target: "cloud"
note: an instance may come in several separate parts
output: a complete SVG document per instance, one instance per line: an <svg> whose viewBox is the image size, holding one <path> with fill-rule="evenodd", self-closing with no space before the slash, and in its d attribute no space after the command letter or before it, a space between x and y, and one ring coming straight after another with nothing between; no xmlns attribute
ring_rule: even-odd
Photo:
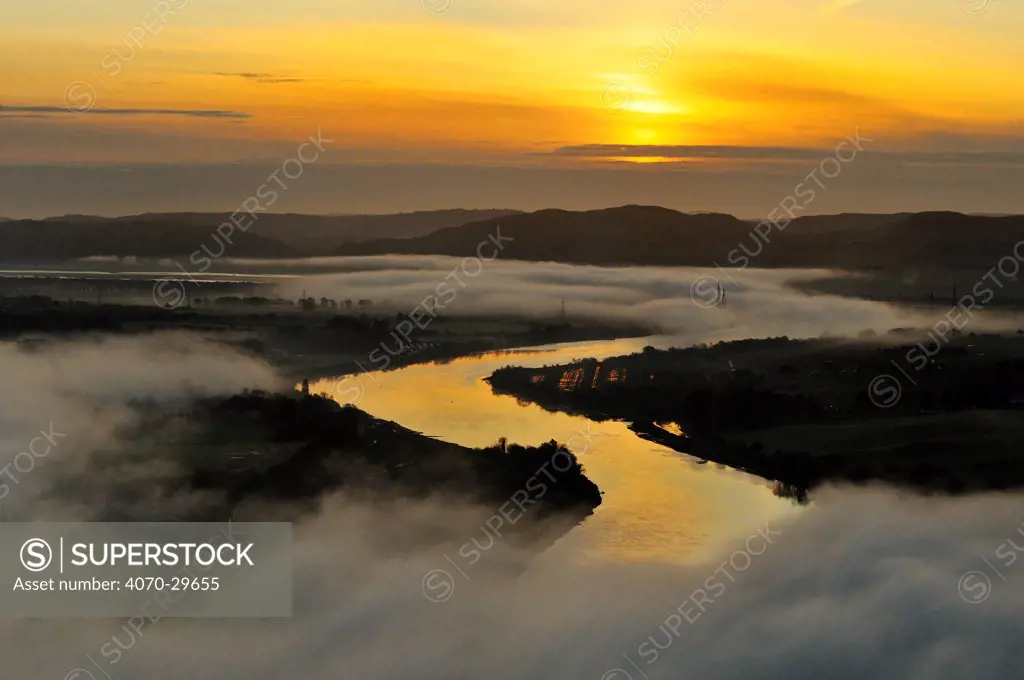
<svg viewBox="0 0 1024 680"><path fill-rule="evenodd" d="M822 158L826 151L817 149L793 147L707 145L620 145L595 143L591 144L562 146L551 152L550 155L581 157L660 157L686 159L695 159L774 160L816 160Z"/></svg>
<svg viewBox="0 0 1024 680"><path fill-rule="evenodd" d="M23 460L19 462L21 473L15 483L8 477L3 478L3 519L12 522L19 518L92 517L109 507L114 497L124 500L123 510L133 507L150 508L156 486L135 494L129 487L135 475L148 475L153 481L175 465L173 459L146 460L145 451L122 447L116 433L133 418L126 406L132 399L152 399L171 411L193 397L236 393L246 388L278 389L288 384L265 362L194 334L161 333L131 337L92 337L76 341L45 340L38 347L26 348L15 342L0 342L0 360L9 389L0 394L0 467L11 472L14 458L42 430L51 428L62 435L52 454L39 458L29 471ZM97 464L121 455L116 475L96 474Z"/></svg>
<svg viewBox="0 0 1024 680"><path fill-rule="evenodd" d="M21 114L3 115L0 111L0 120L30 119L49 119L54 117L50 115L40 114Z"/></svg>
<svg viewBox="0 0 1024 680"><path fill-rule="evenodd" d="M709 543L698 518L693 525L695 540L708 548L699 555L679 555L679 564L625 561L600 551L583 551L570 534L535 560L497 537L472 566L457 546L472 539L490 545L477 518L481 509L437 499L365 502L341 495L324 499L315 513L296 524L292 551L294 616L286 620L141 619L0 621L0 654L9 677L193 679L256 680L359 678L382 680L470 678L542 678L558 680L781 677L796 680L1018 678L1024 603L1020 495L994 494L955 498L921 498L882 489L822 489L810 507L777 523L741 507L750 524ZM30 518L90 519L93 511L120 501L127 485L143 498L164 467L155 450L119 451L111 466L97 469L95 452L111 447L120 405L130 398L153 396L163 401L278 382L265 365L188 336L158 335L60 343L29 353L11 343L0 344L7 389L0 396L0 435L10 455L49 424L64 436L33 472L21 476L3 505ZM451 570L455 587L451 600L431 603L423 596L424 576L440 568ZM145 498L165 512L205 500L186 487L179 498ZM440 534L451 537L455 546L412 547L413 540ZM254 509L265 519L281 508L261 506ZM565 283L565 276L549 271L550 285Z"/></svg>
<svg viewBox="0 0 1024 680"><path fill-rule="evenodd" d="M872 301L823 295L808 295L793 287L803 281L842 276L826 270L753 269L677 267L608 267L497 259L483 264L479 272L472 263L465 266L472 277L462 273L463 259L441 256L406 256L393 255L264 261L223 259L217 263L217 273L252 275L272 272L283 276L276 280L275 293L294 300L303 293L316 298L389 300L380 308L389 313L408 314L427 297L451 285L458 292L442 313L453 317L486 314L512 314L526 319L548 320L559 317L563 300L571 318L654 325L666 334L679 336L678 346L699 342L771 336L816 337L826 332L852 337L869 328L881 334L895 327L930 328L936 320L931 311L912 312ZM730 308L709 313L696 307L690 293L693 282L710 277L721 281L728 291ZM972 323L972 331L1016 329L1014 320L989 311ZM167 261L161 264L172 272L174 263ZM750 249L752 242L746 238L741 245ZM466 285L453 283L457 275Z"/></svg>
<svg viewBox="0 0 1024 680"><path fill-rule="evenodd" d="M294 77L286 77L268 73L252 72L238 72L234 73L228 72L219 72L214 75L226 77L237 77L263 84L277 84L292 83L309 82L309 79Z"/></svg>
<svg viewBox="0 0 1024 680"><path fill-rule="evenodd" d="M581 558L565 540L522 570L523 555L496 543L463 578L445 559L444 549L412 551L396 538L464 522L468 509L435 501L361 504L342 497L326 499L318 515L294 527L294 617L281 620L179 620L13 621L0 624L0 648L11 677L61 678L77 666L119 677L178 680L200 677L257 680L326 680L343 676L376 680L470 678L542 678L562 680L777 677L806 680L824 677L837 680L926 678L1010 680L1020 674L1016 644L1024 629L1019 613L1024 601L1019 565L1005 571L1007 583L990 576L992 598L970 605L958 592L958 579L1016 536L1021 516L1012 496L996 496L953 500L904 498L881 490L822 492L819 503L787 523L752 522L747 536L732 537L707 560L672 567ZM448 567L456 587L449 601L429 602L422 593L424 574ZM47 640L46 653L39 653L38 640ZM979 580L964 594L974 596Z"/></svg>
<svg viewBox="0 0 1024 680"><path fill-rule="evenodd" d="M761 146L699 145L636 145L587 144L560 147L549 154L557 156L611 158L634 157L654 157L680 159L713 159L759 161L795 161L818 160L835 154L835 149ZM870 147L865 157L878 161L886 160L901 163L919 163L939 165L1024 165L1024 151L878 151Z"/></svg>
<svg viewBox="0 0 1024 680"><path fill-rule="evenodd" d="M204 110L129 108L96 108L85 110L71 110L66 107L56 106L22 106L0 105L0 118L8 117L6 112L38 114L91 115L144 116L156 115L163 116L181 116L205 118L246 119L253 118L252 114L225 110Z"/></svg>
<svg viewBox="0 0 1024 680"><path fill-rule="evenodd" d="M662 163L619 162L536 155L519 167L473 160L417 163L395 154L389 162L366 161L371 156L386 156L393 151L381 148L360 156L364 149L345 147L343 156L309 166L300 183L291 183L274 208L278 213L386 213L431 209L508 207L529 210L552 208L587 210L628 204L659 205L688 212L722 212L760 220L826 156L801 162L701 161ZM74 213L113 216L151 212L230 212L264 180L277 162L295 153L296 142L245 136L200 138L179 133L172 125L156 130L104 129L101 137L90 126L50 121L13 120L0 124L0 207L9 217L44 217ZM1024 165L969 166L874 162L873 154L878 142L845 166L834 191L820 192L808 212L815 214L851 212L889 213L946 210L968 213L1024 214ZM191 162L212 153L226 162ZM129 177L117 168L134 167ZM126 120L109 117L85 122ZM260 158L266 161L234 161L240 158Z"/></svg>

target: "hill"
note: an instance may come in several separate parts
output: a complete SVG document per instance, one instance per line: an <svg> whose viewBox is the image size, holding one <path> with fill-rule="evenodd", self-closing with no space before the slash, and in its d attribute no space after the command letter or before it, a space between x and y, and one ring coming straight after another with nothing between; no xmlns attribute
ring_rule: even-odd
<svg viewBox="0 0 1024 680"><path fill-rule="evenodd" d="M502 258L606 265L621 264L669 265L694 263L711 264L699 254L714 253L721 257L748 233L750 226L733 216L722 214L691 215L660 207L640 206L625 206L609 209L579 212L552 209L488 220L442 230L426 236L406 240L384 239L343 246L337 254L440 254L458 256L475 255L478 244L496 234L499 227L502 237L514 239L503 244Z"/></svg>
<svg viewBox="0 0 1024 680"><path fill-rule="evenodd" d="M584 212L549 210L514 215L450 228L424 236L402 240L381 239L343 246L335 254L354 255L381 254L440 254L458 256L474 256L478 244L501 230L502 237L513 239L503 244L502 258L607 265L741 266L778 267L831 267L853 269L924 267L988 268L1013 251L1013 246L1024 238L1024 216L985 216L943 212L884 215L852 214L800 217L787 224L751 223L725 214L687 214L659 207L627 206Z"/></svg>
<svg viewBox="0 0 1024 680"><path fill-rule="evenodd" d="M504 259L615 266L642 265L662 266L799 267L891 271L921 270L988 270L1024 239L1024 216L989 216L942 212L808 216L776 224L740 220L724 213L688 214L661 207L632 205L591 211L544 210L528 213L500 210L452 210L385 215L320 215L264 214L243 233L236 230L230 250L231 257L276 258L398 254L476 256L478 246L501 233ZM219 251L213 231L230 216L212 213L182 213L109 218L68 216L37 221L19 220L0 222L0 262L33 263L99 256L154 258L187 256L205 245Z"/></svg>
<svg viewBox="0 0 1024 680"><path fill-rule="evenodd" d="M219 248L211 235L218 226L231 218L227 213L174 213L170 214L147 214L115 218L73 215L39 220L3 220L0 229L0 261L12 263L65 260L93 256L134 256L144 258L177 257L193 253L204 244L215 250ZM383 237L406 238L424 235L440 229L512 214L506 210L464 210L460 209L383 215L332 215L258 214L259 218L243 233L236 231L230 253L235 257L274 258L328 255L342 244Z"/></svg>
<svg viewBox="0 0 1024 680"><path fill-rule="evenodd" d="M282 242L301 252L321 255L342 243L359 242L385 237L402 239L422 236L438 230L474 222L516 214L516 211L451 209L380 215L331 215L261 214L247 232ZM176 214L150 214L116 220L139 223L169 220L180 223L206 227L212 229L231 218L227 213L180 213Z"/></svg>
<svg viewBox="0 0 1024 680"><path fill-rule="evenodd" d="M39 221L13 221L0 224L0 263L23 263L63 261L92 256L106 256L150 258L186 257L204 245L212 249L220 248L211 235L214 227L192 225L170 220L157 219L147 220L145 225L135 221L121 220L110 221L101 218L43 220ZM251 233L234 238L231 253L235 257L292 257L300 254L296 249L281 242Z"/></svg>

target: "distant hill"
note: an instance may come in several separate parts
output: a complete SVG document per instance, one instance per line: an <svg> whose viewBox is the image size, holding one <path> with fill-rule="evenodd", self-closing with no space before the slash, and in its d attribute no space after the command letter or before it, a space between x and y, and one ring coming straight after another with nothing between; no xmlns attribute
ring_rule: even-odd
<svg viewBox="0 0 1024 680"><path fill-rule="evenodd" d="M342 247L337 254L372 254L395 253L465 256L475 255L478 244L496 234L500 225L501 236L515 240L503 244L502 259L543 260L596 264L628 264L673 265L700 261L704 253L713 253L721 257L750 231L750 226L733 216L722 214L689 215L661 207L625 206L617 208L581 212L546 210L489 220L443 230L421 237L403 240L381 239ZM705 257L702 264L711 264Z"/></svg>
<svg viewBox="0 0 1024 680"><path fill-rule="evenodd" d="M1014 244L1024 239L1024 215L998 217L941 212L889 214L846 214L797 218L781 230L761 228L764 239L753 232L757 224L721 214L686 214L660 207L626 206L617 208L582 212L547 210L504 217L446 229L424 236L401 240L381 239L343 246L335 254L350 255L387 254L439 254L461 256L475 255L478 244L501 230L502 237L514 239L505 243L501 258L606 265L742 266L745 262L758 267L830 267L866 269L908 266L931 267L989 268L1005 255L1012 255Z"/></svg>
<svg viewBox="0 0 1024 680"><path fill-rule="evenodd" d="M781 230L720 213L688 214L661 207L632 205L593 211L542 210L530 213L501 210L452 210L386 215L346 215L320 216L277 214L264 215L245 232L235 232L231 257L269 258L403 254L474 256L479 245L500 233L504 239L501 259L605 265L808 267L896 270L909 267L930 268L989 269L1024 239L1024 216L992 216L939 212L888 214L848 214L800 217ZM92 256L185 257L205 245L216 250L212 232L229 217L225 214L185 213L109 218L70 216L36 221L18 220L0 222L0 262L16 263L51 262Z"/></svg>
<svg viewBox="0 0 1024 680"><path fill-rule="evenodd" d="M205 244L216 251L218 247L210 233L231 216L224 213L172 213L168 214L147 214L115 218L75 215L37 220L0 220L0 262L54 261L94 256L174 257L191 254ZM458 209L382 215L328 215L262 214L245 232L237 231L232 237L231 256L236 257L275 258L328 255L345 243L385 237L406 238L425 235L440 229L517 213L507 210L468 210Z"/></svg>
<svg viewBox="0 0 1024 680"><path fill-rule="evenodd" d="M301 251L320 254L343 243L383 238L411 238L425 235L438 230L474 222L516 214L517 211L452 209L445 210L376 215L312 215L290 214L259 214L259 219L245 232L278 240ZM229 219L229 214L211 213L182 213L168 215L152 214L118 219L138 222L171 220L182 223L213 228Z"/></svg>
<svg viewBox="0 0 1024 680"><path fill-rule="evenodd" d="M57 262L93 256L160 258L187 256L205 245L215 253L220 248L211 236L212 228L155 219L146 224L130 221L84 220L11 221L0 224L0 262L10 263ZM290 257L299 255L297 250L280 241L249 233L235 238L230 252L233 257Z"/></svg>

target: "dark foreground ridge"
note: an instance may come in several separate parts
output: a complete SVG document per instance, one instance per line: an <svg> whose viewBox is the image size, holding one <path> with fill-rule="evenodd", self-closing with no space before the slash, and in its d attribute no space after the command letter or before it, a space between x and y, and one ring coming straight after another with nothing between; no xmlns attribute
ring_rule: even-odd
<svg viewBox="0 0 1024 680"><path fill-rule="evenodd" d="M826 482L884 482L923 491L953 493L1024 486L1024 455L1019 448L1024 432L1024 337L954 336L947 345L913 341L901 330L885 338L793 340L785 338L743 341L663 351L647 348L640 354L534 369L508 366L488 378L494 391L534 402L550 410L562 410L599 420L624 419L638 435L700 459L740 469L777 482L777 493L804 499L808 490ZM683 434L676 434L658 424L675 423Z"/></svg>
<svg viewBox="0 0 1024 680"><path fill-rule="evenodd" d="M590 515L601 502L601 491L588 477L575 455L553 440L538 447L524 447L501 440L486 449L472 449L434 439L371 416L352 406L341 406L325 396L250 392L228 397L200 400L174 414L151 402L133 404L140 417L127 439L158 440L183 462L184 475L170 482L165 494L207 492L222 495L228 508L217 508L220 517L245 503L258 503L266 507L298 509L298 516L316 509L328 493L343 491L348 499L377 503L406 499L428 499L450 506L464 506L482 514L478 526L499 510L519 517L504 532L510 544L532 545L553 540Z"/></svg>

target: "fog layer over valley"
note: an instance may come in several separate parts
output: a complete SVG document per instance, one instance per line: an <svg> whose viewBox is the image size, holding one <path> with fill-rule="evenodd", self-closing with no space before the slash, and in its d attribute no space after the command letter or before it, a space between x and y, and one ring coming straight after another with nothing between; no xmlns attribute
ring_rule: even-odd
<svg viewBox="0 0 1024 680"><path fill-rule="evenodd" d="M0 445L6 472L0 492L0 518L6 521L68 521L92 519L118 501L123 520L149 519L156 510L178 517L194 499L146 497L156 491L145 484L173 473L177 461L117 441L117 431L133 424L134 413L127 407L132 400L155 400L163 409L178 409L198 397L235 393L247 388L278 389L288 386L268 365L190 333L164 333L127 338L96 336L73 341L49 341L34 348L8 342L0 343L0 361L6 387L0 394Z"/></svg>
<svg viewBox="0 0 1024 680"><path fill-rule="evenodd" d="M1018 680L1024 616L1024 191L1023 0L804 0L472 1L0 0L0 680Z"/></svg>
<svg viewBox="0 0 1024 680"><path fill-rule="evenodd" d="M10 677L61 678L73 668L91 668L87 654L113 677L182 680L195 677L263 680L340 678L592 678L765 677L903 680L909 678L1011 677L1017 661L1011 651L1022 630L1019 614L1024 596L1008 558L996 562L1007 581L988 571L994 598L977 576L962 593L984 602L968 604L957 589L961 573L987 569L982 557L1016 556L1007 539L1021 546L1019 505L1012 498L974 498L933 504L880 491L822 493L817 506L793 524L750 526L750 537L707 564L681 568L615 563L579 565L557 550L540 559L520 578L492 577L471 569L468 581L453 571L442 552L396 556L370 537L380 531L398 541L401 531L415 531L426 516L441 521L456 512L436 505L411 505L395 513L333 500L314 518L297 528L294 547L295 613L293 620L188 621L169 619L95 622L59 621L5 623L2 650ZM457 580L449 600L429 601L422 592L424 574L446 566ZM504 557L495 549L479 558L493 566ZM488 545L478 528L465 537Z"/></svg>
<svg viewBox="0 0 1024 680"><path fill-rule="evenodd" d="M430 306L441 316L513 315L524 320L548 320L562 317L562 302L568 319L624 320L670 334L685 333L696 342L714 339L773 336L808 337L826 333L854 335L868 329L881 333L896 327L930 328L952 305L940 291L933 309L905 306L895 307L861 299L814 292L815 284L832 281L835 288L862 286L862 275L819 269L700 268L694 267L609 267L495 259L389 255L381 256L279 260L219 259L207 272L181 271L172 259L146 264L121 267L105 258L89 258L77 274L98 276L109 269L120 270L122 276L166 276L151 295L147 284L137 288L143 293L106 291L103 300L147 305L167 303L166 295L216 300L219 295L203 281L256 281L248 295L296 300L304 294L313 299L350 300L355 308L343 313L382 312L406 315L418 308L425 316ZM978 297L976 310L1002 306L1017 296L1016 290L982 280L984 273L960 272L961 295L980 285L993 293ZM991 311L971 317L970 330L1016 329L1015 324ZM71 294L46 282L32 290L59 299L95 300L95 293ZM719 283L728 298L724 309L714 308ZM359 300L370 301L372 308L357 308Z"/></svg>
<svg viewBox="0 0 1024 680"><path fill-rule="evenodd" d="M581 557L570 550L571 534L518 572L523 557L495 532L466 520L497 508L470 508L438 497L401 501L333 494L296 525L293 562L295 606L293 619L204 621L140 616L128 621L12 621L1 624L4 677L190 679L477 678L627 679L764 677L876 679L1010 677L1016 667L1011 643L1021 638L1024 591L1015 585L1021 518L1015 497L993 494L956 499L915 498L880 489L827 489L819 492L810 508L791 520L754 520L733 547L700 564L673 566ZM114 506L135 517L175 516L218 503L205 492L167 498L148 494L176 471L173 453L129 445L116 435L131 418L130 399L152 399L169 409L198 396L287 388L287 383L263 362L191 335L162 333L0 346L6 388L0 397L0 441L16 483L7 478L0 510L2 520L93 519ZM627 270L492 261L450 301L451 311L555 313L562 298L570 314L656 320L671 337L651 342L687 344L729 337L836 334L935 323L926 310L913 316L885 304L799 293L785 282L822 272L744 271L724 282L728 306L707 306L700 281L715 271L648 268ZM416 265L386 273L379 267L309 276L296 283L313 295L377 296L419 305L460 262L443 258L410 258ZM449 549L404 549L416 536L439 527L463 536ZM53 439L47 453L21 455L43 431ZM253 507L236 520L272 518L273 508ZM511 434L506 423L494 423L494 437ZM466 562L465 544L475 546L475 561Z"/></svg>
<svg viewBox="0 0 1024 680"><path fill-rule="evenodd" d="M948 309L939 301L935 309L892 306L860 299L808 293L796 288L796 284L853 275L825 270L777 269L728 269L681 267L612 267L496 260L488 262L442 257L386 256L288 261L280 271L297 276L275 284L282 295L296 297L303 292L314 298L365 298L383 302L400 313L437 304L438 314L460 316L487 314L511 314L528 319L560 317L563 300L569 318L619 319L656 326L667 334L684 334L690 342L779 335L810 337L825 333L855 335L869 328L881 334L893 328L930 328ZM1016 329L1012 322L991 312L973 317L970 330ZM714 307L719 283L728 298L724 308ZM996 301L1002 292L994 290Z"/></svg>

